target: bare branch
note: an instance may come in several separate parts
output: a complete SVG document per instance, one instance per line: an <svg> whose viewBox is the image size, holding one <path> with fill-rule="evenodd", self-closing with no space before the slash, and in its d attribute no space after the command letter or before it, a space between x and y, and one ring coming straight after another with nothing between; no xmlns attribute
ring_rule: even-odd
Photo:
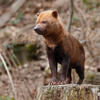
<svg viewBox="0 0 100 100"><path fill-rule="evenodd" d="M70 7L69 5L70 9L70 15L68 20L68 24L67 29L69 33L70 31L72 22L73 14L73 0L70 0Z"/></svg>
<svg viewBox="0 0 100 100"><path fill-rule="evenodd" d="M80 16L82 27L83 30L82 30L84 37L85 41L84 42L86 43L84 43L89 53L93 60L94 61L98 62L95 60L95 58L94 53L90 50L92 50L90 46L89 47L90 43L90 42L87 37L86 34L89 34L91 32L90 29L89 24L86 18L85 13L80 9L82 8L78 7L78 5L76 3L74 4L76 9L78 12Z"/></svg>
<svg viewBox="0 0 100 100"><path fill-rule="evenodd" d="M6 63L2 55L0 53L0 58L2 62L4 65L4 67L7 72L11 85L15 96L16 96L16 93L13 81L11 75L9 71Z"/></svg>

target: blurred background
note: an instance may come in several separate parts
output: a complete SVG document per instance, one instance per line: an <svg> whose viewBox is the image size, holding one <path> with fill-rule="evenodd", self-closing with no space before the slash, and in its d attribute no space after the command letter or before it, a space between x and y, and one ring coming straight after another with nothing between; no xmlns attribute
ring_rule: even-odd
<svg viewBox="0 0 100 100"><path fill-rule="evenodd" d="M50 80L51 76L47 58L46 55L45 49L45 45L43 41L43 38L35 33L33 29L36 19L36 14L45 10L52 9L57 9L61 17L63 22L65 25L66 29L68 29L69 22L71 13L73 13L72 16L72 21L70 29L70 34L71 34L78 40L82 43L85 49L86 58L85 67L86 71L85 72L85 78L84 83L87 84L91 84L100 85L100 0L0 0L0 100L36 100L37 91L38 87L43 85L47 85ZM76 76L75 72L72 73L73 79L73 83L75 83L77 79L77 78L73 76ZM59 64L59 70L61 66Z"/></svg>

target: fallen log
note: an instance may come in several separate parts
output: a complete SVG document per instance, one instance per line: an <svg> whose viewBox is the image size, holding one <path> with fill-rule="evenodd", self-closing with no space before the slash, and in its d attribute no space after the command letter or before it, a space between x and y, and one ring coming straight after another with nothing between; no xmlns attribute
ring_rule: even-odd
<svg viewBox="0 0 100 100"><path fill-rule="evenodd" d="M7 21L9 21L9 20L20 7L22 7L22 6L25 2L27 0L18 0L14 2L11 6L9 11L3 14L0 18L0 28L4 26Z"/></svg>

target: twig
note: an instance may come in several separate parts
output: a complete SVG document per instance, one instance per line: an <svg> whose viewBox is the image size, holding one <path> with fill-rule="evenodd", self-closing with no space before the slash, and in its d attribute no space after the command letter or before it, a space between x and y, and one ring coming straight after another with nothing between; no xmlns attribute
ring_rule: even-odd
<svg viewBox="0 0 100 100"><path fill-rule="evenodd" d="M89 26L86 20L86 17L84 16L85 14L78 6L75 2L74 5L76 9L80 15L80 18L82 18L83 25L87 27L88 29L89 27Z"/></svg>
<svg viewBox="0 0 100 100"><path fill-rule="evenodd" d="M16 67L17 69L17 64L14 59L13 54L11 50L9 50L9 54L8 54L15 68Z"/></svg>
<svg viewBox="0 0 100 100"><path fill-rule="evenodd" d="M0 58L4 66L4 67L7 72L9 78L12 88L13 91L15 96L16 96L16 93L13 81L10 73L7 66L5 61L2 55L0 53Z"/></svg>
<svg viewBox="0 0 100 100"><path fill-rule="evenodd" d="M73 14L73 0L70 0L70 15L68 20L68 24L67 29L69 33L70 31L72 22Z"/></svg>
<svg viewBox="0 0 100 100"><path fill-rule="evenodd" d="M8 57L5 52L2 52L2 54L7 62L10 68L11 68L11 64Z"/></svg>
<svg viewBox="0 0 100 100"><path fill-rule="evenodd" d="M21 64L19 60L13 51L13 56L15 60L18 65L22 65Z"/></svg>

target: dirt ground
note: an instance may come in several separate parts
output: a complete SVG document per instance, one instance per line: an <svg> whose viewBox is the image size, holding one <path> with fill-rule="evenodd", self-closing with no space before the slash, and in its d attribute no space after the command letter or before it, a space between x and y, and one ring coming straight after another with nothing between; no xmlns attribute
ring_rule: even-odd
<svg viewBox="0 0 100 100"><path fill-rule="evenodd" d="M16 98L17 96L16 100L34 100L32 99L36 100L35 97L36 99L37 89L38 87L43 85L44 81L44 77L43 76L44 72L42 68L42 67L44 68L45 66L43 64L44 61L34 61L36 62L32 61L34 62L30 62L22 66L19 66L21 67L15 69L15 68L13 69L11 73L15 88L16 92ZM9 96L10 98L14 97L14 93L13 93L11 85L8 77L7 74L2 74L0 77L0 96Z"/></svg>

